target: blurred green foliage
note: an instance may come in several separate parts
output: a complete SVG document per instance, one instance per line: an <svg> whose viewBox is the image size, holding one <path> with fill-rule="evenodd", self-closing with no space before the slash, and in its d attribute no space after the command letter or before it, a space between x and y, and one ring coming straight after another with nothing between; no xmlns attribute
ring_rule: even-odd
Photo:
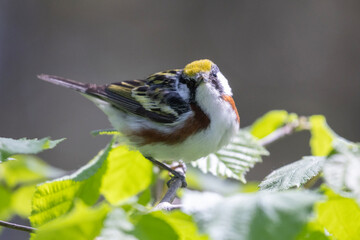
<svg viewBox="0 0 360 240"><path fill-rule="evenodd" d="M1 138L0 150L3 162L0 166L0 220L7 220L16 214L22 217L29 217L31 224L38 229L31 236L32 240L53 239L123 239L128 240L151 239L242 239L246 240L279 239L315 240L334 239L356 239L360 234L359 227L360 210L359 206L360 192L360 145L341 138L327 125L325 117L320 115L301 117L277 109L266 114L249 127L242 130L230 145L209 157L199 160L188 172L188 187L197 191L179 189L178 193L182 200L181 210L169 212L151 211L161 197L168 176L155 171L151 163L138 152L116 144L117 131L107 130L106 134L115 135L112 141L87 164L72 174L67 174L63 171L50 166L34 155L30 155L54 146L60 141L43 140L18 140ZM253 182L242 186L237 180L245 181L245 173L268 153L259 140L290 125L294 131L309 130L311 134L310 143L312 156L305 156L299 160L275 170L260 183L260 191ZM322 187L311 187L319 178L324 182ZM209 171L212 175L201 173Z"/></svg>

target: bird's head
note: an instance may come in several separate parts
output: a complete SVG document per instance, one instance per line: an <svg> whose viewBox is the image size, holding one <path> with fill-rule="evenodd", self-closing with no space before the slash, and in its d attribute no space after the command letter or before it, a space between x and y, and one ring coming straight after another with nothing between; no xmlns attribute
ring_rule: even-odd
<svg viewBox="0 0 360 240"><path fill-rule="evenodd" d="M193 61L185 66L182 73L182 77L189 89L189 90L195 94L196 90L199 86L204 86L213 92L213 94L219 97L228 96L232 96L232 92L230 87L228 81L220 71L217 65L211 61L207 59L203 59L201 60Z"/></svg>

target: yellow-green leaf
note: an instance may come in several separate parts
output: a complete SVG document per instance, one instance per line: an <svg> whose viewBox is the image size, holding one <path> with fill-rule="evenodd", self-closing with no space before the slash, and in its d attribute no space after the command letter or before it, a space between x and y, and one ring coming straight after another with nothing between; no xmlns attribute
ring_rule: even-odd
<svg viewBox="0 0 360 240"><path fill-rule="evenodd" d="M104 205L94 208L88 208L85 204L81 203L77 203L73 210L70 213L44 225L38 228L35 234L32 234L31 240L63 240L67 239L86 240L94 239L100 232L107 214L110 210L108 206Z"/></svg>
<svg viewBox="0 0 360 240"><path fill-rule="evenodd" d="M255 121L253 125L251 127L251 131L250 131L253 136L259 139L266 137L268 135L281 126L286 123L289 115L288 115L287 111L283 110L274 110L267 113L263 116ZM296 115L291 115L292 119Z"/></svg>
<svg viewBox="0 0 360 240"><path fill-rule="evenodd" d="M150 214L153 215L153 216L164 220L174 229L179 236L179 240L206 240L210 238L207 235L198 233L197 226L193 220L192 217L182 212L178 211L170 212L165 212L157 211Z"/></svg>
<svg viewBox="0 0 360 240"><path fill-rule="evenodd" d="M11 214L11 208L10 210L11 202L11 192L7 189L4 187L0 185L0 220L7 219Z"/></svg>
<svg viewBox="0 0 360 240"><path fill-rule="evenodd" d="M11 206L13 211L18 215L24 218L26 218L30 216L31 210L31 200L34 193L36 189L36 185L32 185L28 186L24 186L16 190L12 195L12 199Z"/></svg>
<svg viewBox="0 0 360 240"><path fill-rule="evenodd" d="M317 156L327 156L333 149L332 143L334 139L334 135L331 129L327 125L325 117L322 115L314 115L309 118L309 119L311 126L311 134L310 145L311 147L312 155Z"/></svg>
<svg viewBox="0 0 360 240"><path fill-rule="evenodd" d="M28 155L12 155L12 161L8 161L0 165L0 173L2 173L2 177L0 174L0 179L3 178L9 187L14 187L15 185L32 182L37 184L39 181L43 181L49 178L53 178L61 176L65 172L57 168L50 166L36 156Z"/></svg>
<svg viewBox="0 0 360 240"><path fill-rule="evenodd" d="M320 225L318 221L314 220L312 220L306 224L300 233L297 237L296 240L329 240L332 239L328 237L325 233L325 228Z"/></svg>
<svg viewBox="0 0 360 240"><path fill-rule="evenodd" d="M125 146L120 146L111 150L108 159L108 167L105 174L104 174L101 188L101 192L110 203L115 204L125 200L146 189L150 184L152 180L152 166L151 162L142 156L140 152L130 150Z"/></svg>
<svg viewBox="0 0 360 240"><path fill-rule="evenodd" d="M167 222L160 218L155 217L151 214L146 214L141 217L139 221L135 224L135 229L131 232L137 239L142 240L178 240L179 238L178 234L175 231Z"/></svg>
<svg viewBox="0 0 360 240"><path fill-rule="evenodd" d="M107 166L106 160L112 146L112 141L106 149L102 151L92 160L86 165L73 174L65 177L48 182L38 186L32 200L32 212L30 218L32 225L37 227L62 215L70 211L73 206L73 204L76 199L80 199L85 203L89 205L93 204L98 200L100 193L100 189L102 178Z"/></svg>
<svg viewBox="0 0 360 240"><path fill-rule="evenodd" d="M342 240L351 240L358 239L360 235L360 207L354 199L350 198L346 198L336 194L327 188L325 192L328 197L327 201L320 203L316 205L317 220L329 233L337 239Z"/></svg>

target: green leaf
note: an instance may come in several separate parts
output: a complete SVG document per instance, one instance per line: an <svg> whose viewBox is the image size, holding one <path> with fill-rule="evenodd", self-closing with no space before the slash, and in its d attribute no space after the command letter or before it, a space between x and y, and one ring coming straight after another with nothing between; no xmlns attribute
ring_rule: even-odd
<svg viewBox="0 0 360 240"><path fill-rule="evenodd" d="M6 187L0 185L0 220L4 220L9 219L15 214L16 214L24 218L30 216L31 197L35 190L35 186L24 186L19 188L14 191Z"/></svg>
<svg viewBox="0 0 360 240"><path fill-rule="evenodd" d="M163 239L165 240L169 239L190 240L207 240L208 238L204 235L198 235L196 225L192 220L191 216L185 214L179 211L168 213L164 213L160 211L152 212L145 214L132 216L132 220L133 224L129 221L124 210L120 208L117 208L110 212L105 221L99 240L111 240L115 239L134 240L159 240Z"/></svg>
<svg viewBox="0 0 360 240"><path fill-rule="evenodd" d="M0 180L2 177L10 188L20 184L36 183L40 181L43 181L49 178L53 178L58 177L64 174L64 171L49 165L37 157L30 155L13 155L12 158L15 161L8 161L0 165L0 173L2 173L2 176L0 176Z"/></svg>
<svg viewBox="0 0 360 240"><path fill-rule="evenodd" d="M50 140L49 138L44 138L39 140L37 139L28 139L24 138L20 139L2 138L0 138L0 162L8 160L9 157L16 154L36 154L44 150L53 148L59 143L65 139L54 140Z"/></svg>
<svg viewBox="0 0 360 240"><path fill-rule="evenodd" d="M301 233L297 236L296 240L330 240L330 238L326 235L325 230L318 222L319 221L312 221L308 222L304 228L302 229Z"/></svg>
<svg viewBox="0 0 360 240"><path fill-rule="evenodd" d="M253 136L259 139L264 138L275 130L283 125L287 122L289 115L286 110L274 110L267 113L263 116L255 121L253 125L252 124L251 129L250 131ZM293 119L293 117L295 115L291 115Z"/></svg>
<svg viewBox="0 0 360 240"><path fill-rule="evenodd" d="M171 226L167 222L160 218L156 217L151 214L146 214L141 217L139 221L135 224L135 228L131 233L140 240L175 240L180 239L178 235Z"/></svg>
<svg viewBox="0 0 360 240"><path fill-rule="evenodd" d="M9 218L11 215L11 199L12 199L10 190L0 185L0 218L1 220Z"/></svg>
<svg viewBox="0 0 360 240"><path fill-rule="evenodd" d="M183 199L183 210L193 216L201 231L208 233L211 239L222 240L222 239L233 240L285 240L294 239L301 231L311 215L314 202L320 199L319 195L309 191L299 191L273 192L264 191L250 194L240 194L226 198L212 194L205 193L195 193L187 192Z"/></svg>
<svg viewBox="0 0 360 240"><path fill-rule="evenodd" d="M325 192L328 197L327 201L320 203L316 205L317 220L331 235L335 237L335 239L348 240L358 239L360 235L360 210L359 206L354 199L346 198L336 194L329 189L326 189Z"/></svg>
<svg viewBox="0 0 360 240"><path fill-rule="evenodd" d="M150 214L153 216L162 219L165 221L175 230L179 237L179 240L205 240L210 239L206 235L198 233L197 227L192 218L192 217L180 211L166 212L157 211Z"/></svg>
<svg viewBox="0 0 360 240"><path fill-rule="evenodd" d="M100 188L103 175L107 167L106 160L110 151L112 146L112 142L92 160L86 165L73 174L43 184L38 186L32 200L32 212L30 218L32 225L37 227L62 215L70 211L74 203L77 199L81 199L85 203L89 205L93 204L98 200L100 193Z"/></svg>
<svg viewBox="0 0 360 240"><path fill-rule="evenodd" d="M129 198L148 188L152 180L153 171L152 170L153 166L151 162L141 155L141 153L137 151L131 151L125 146L120 146L113 149L110 153L107 161L108 167L103 177L102 181L101 192L111 204L116 204Z"/></svg>
<svg viewBox="0 0 360 240"><path fill-rule="evenodd" d="M239 180L245 183L246 181L244 176L249 169L253 167L257 162L261 162L261 155L268 155L267 150L258 143L247 130L240 130L238 134L232 141L229 145L220 150L216 153L200 159L191 163L193 166L198 168L205 173L209 172L216 176L220 176L232 178Z"/></svg>
<svg viewBox="0 0 360 240"><path fill-rule="evenodd" d="M333 150L333 146L332 143L335 137L333 132L329 127L326 122L325 116L321 115L314 115L309 118L309 119L311 127L310 132L311 130L310 148L311 146L312 155L317 156L327 156Z"/></svg>
<svg viewBox="0 0 360 240"><path fill-rule="evenodd" d="M268 190L277 191L286 190L292 188L298 188L320 173L322 171L325 161L325 157L319 157L307 156L309 157L304 157L300 160L287 165L280 168L274 171L270 174L263 180L259 186L263 190Z"/></svg>
<svg viewBox="0 0 360 240"><path fill-rule="evenodd" d="M62 240L67 239L86 240L93 239L98 236L101 230L103 222L106 216L109 211L109 207L105 205L99 207L93 208L89 208L84 204L77 203L74 209L68 214L64 216L58 218L53 221L43 225L37 229L36 233L32 235L31 240Z"/></svg>
<svg viewBox="0 0 360 240"><path fill-rule="evenodd" d="M35 193L36 187L35 185L31 185L29 186L25 186L21 187L12 193L12 197L11 208L14 213L24 218L26 218L30 216L31 212L31 200L34 193Z"/></svg>

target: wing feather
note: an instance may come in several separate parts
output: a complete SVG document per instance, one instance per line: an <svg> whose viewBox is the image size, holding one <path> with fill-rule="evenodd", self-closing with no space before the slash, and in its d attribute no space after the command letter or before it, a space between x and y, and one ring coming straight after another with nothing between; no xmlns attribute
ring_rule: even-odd
<svg viewBox="0 0 360 240"><path fill-rule="evenodd" d="M171 70L163 72L157 73L150 76L145 80L132 80L115 83L96 87L95 89L88 88L87 93L90 94L95 95L110 103L115 107L121 110L150 119L150 120L161 123L173 123L177 121L182 114L191 110L189 102L187 102L178 94L176 85L177 83L176 79L180 76L180 70Z"/></svg>

